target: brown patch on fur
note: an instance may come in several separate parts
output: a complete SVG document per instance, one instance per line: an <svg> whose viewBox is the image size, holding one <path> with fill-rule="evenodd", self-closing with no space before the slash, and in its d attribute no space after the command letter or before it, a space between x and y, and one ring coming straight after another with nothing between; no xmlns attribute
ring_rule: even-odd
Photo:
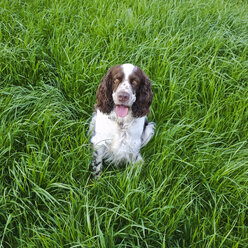
<svg viewBox="0 0 248 248"><path fill-rule="evenodd" d="M121 70L119 65L118 65L109 69L107 73L102 79L97 91L96 96L97 100L96 107L102 112L108 114L111 112L114 107L114 102L112 97L112 93L114 89L118 87L118 84L114 83L114 80L120 78L121 76Z"/></svg>
<svg viewBox="0 0 248 248"><path fill-rule="evenodd" d="M119 84L121 84L123 80L124 76L124 74L122 70L121 66L117 66L113 68L112 75L112 82L113 82L112 86L112 90L115 91L116 91L117 87L118 89Z"/></svg>
<svg viewBox="0 0 248 248"><path fill-rule="evenodd" d="M135 117L141 117L146 115L150 113L150 106L152 102L153 95L152 91L151 84L150 80L142 70L141 70L138 66L135 74L136 74L140 81L138 86L140 87L136 90L136 100L133 105L132 108L134 118Z"/></svg>

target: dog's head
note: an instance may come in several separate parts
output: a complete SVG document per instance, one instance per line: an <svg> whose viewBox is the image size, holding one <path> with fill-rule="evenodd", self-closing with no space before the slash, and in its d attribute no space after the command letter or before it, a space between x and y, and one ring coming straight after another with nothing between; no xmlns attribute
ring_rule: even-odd
<svg viewBox="0 0 248 248"><path fill-rule="evenodd" d="M134 117L140 117L144 116L149 113L149 108L152 102L153 93L152 92L150 80L140 68L131 64L125 64L112 67L103 78L98 88L97 93L97 102L96 106L101 112L109 114L115 107L116 114L120 117L125 117L131 110Z"/></svg>

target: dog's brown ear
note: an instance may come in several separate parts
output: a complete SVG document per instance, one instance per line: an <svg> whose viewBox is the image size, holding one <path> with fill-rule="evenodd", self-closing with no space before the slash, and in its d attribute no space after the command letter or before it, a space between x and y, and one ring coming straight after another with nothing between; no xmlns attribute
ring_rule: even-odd
<svg viewBox="0 0 248 248"><path fill-rule="evenodd" d="M136 93L136 100L132 107L132 109L134 117L140 117L150 114L150 104L151 106L153 96L151 84L150 80L141 69L137 69L140 70L142 81L141 79L141 84L139 88Z"/></svg>
<svg viewBox="0 0 248 248"><path fill-rule="evenodd" d="M111 112L114 106L114 103L112 97L112 69L114 68L110 68L106 75L102 78L101 82L98 87L97 94L96 92L96 97L97 101L96 106L101 112L108 114Z"/></svg>

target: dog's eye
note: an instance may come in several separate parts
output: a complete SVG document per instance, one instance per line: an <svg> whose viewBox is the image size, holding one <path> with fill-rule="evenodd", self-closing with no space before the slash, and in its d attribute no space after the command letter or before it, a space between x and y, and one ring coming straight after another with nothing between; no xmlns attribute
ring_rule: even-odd
<svg viewBox="0 0 248 248"><path fill-rule="evenodd" d="M138 85L137 84L137 81L133 80L131 84L134 86Z"/></svg>
<svg viewBox="0 0 248 248"><path fill-rule="evenodd" d="M116 84L117 84L121 81L119 79L115 79L114 82Z"/></svg>

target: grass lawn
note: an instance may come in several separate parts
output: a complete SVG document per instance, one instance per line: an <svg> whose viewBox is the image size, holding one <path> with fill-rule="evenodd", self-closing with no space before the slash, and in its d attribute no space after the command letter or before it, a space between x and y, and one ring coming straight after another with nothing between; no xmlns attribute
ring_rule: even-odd
<svg viewBox="0 0 248 248"><path fill-rule="evenodd" d="M26 247L67 248L127 247L148 248L211 247L241 248L248 247L248 2L244 0L117 0L1 0L0 5L0 248ZM128 62L140 66L152 80L154 98L149 119L156 122L156 135L141 152L146 163L142 166L129 166L117 169L107 165L100 180L95 181L90 178L91 149L87 132L96 97L95 92L102 77L111 66Z"/></svg>

